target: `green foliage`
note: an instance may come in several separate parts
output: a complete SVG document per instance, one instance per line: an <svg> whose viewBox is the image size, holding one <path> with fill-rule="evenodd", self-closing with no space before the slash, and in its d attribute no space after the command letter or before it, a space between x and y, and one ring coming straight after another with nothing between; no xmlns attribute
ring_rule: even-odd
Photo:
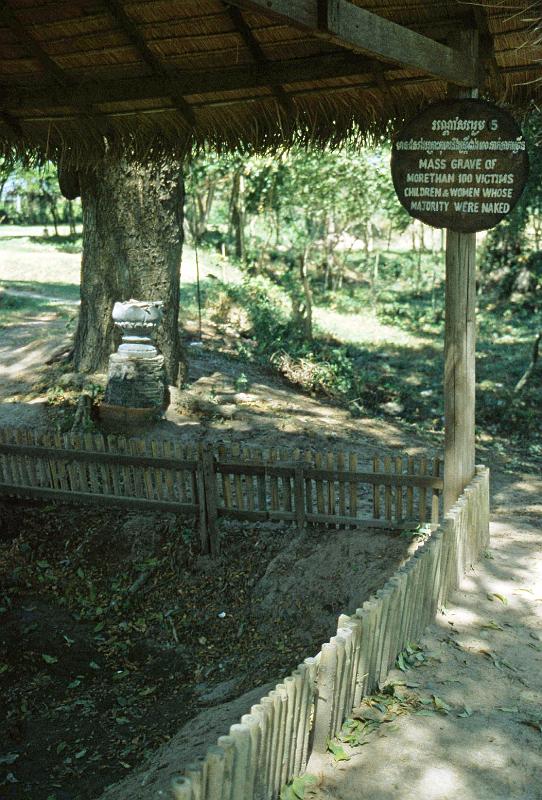
<svg viewBox="0 0 542 800"><path fill-rule="evenodd" d="M53 225L57 236L57 227L60 223L69 224L73 235L75 224L80 222L82 217L80 201L69 201L62 197L59 186L56 167L49 162L43 166L31 168L20 165L8 168L0 164L0 223L23 225Z"/></svg>
<svg viewBox="0 0 542 800"><path fill-rule="evenodd" d="M542 232L542 117L537 111L530 116L524 126L524 132L527 142L530 165L529 177L523 194L516 206L506 218L488 233L481 253L480 266L482 279L486 288L492 290L498 300L502 302L511 299L516 303L538 311L539 304L539 292L542 287L541 260ZM535 253L531 252L534 245Z"/></svg>
<svg viewBox="0 0 542 800"><path fill-rule="evenodd" d="M318 777L309 773L296 777L290 782L282 787L280 794L280 800L307 800L314 795L314 791L318 783Z"/></svg>
<svg viewBox="0 0 542 800"><path fill-rule="evenodd" d="M418 645L409 643L406 647L397 657L396 661L396 665L400 670L405 671L408 669L420 666L421 664L425 662L426 658L422 648Z"/></svg>

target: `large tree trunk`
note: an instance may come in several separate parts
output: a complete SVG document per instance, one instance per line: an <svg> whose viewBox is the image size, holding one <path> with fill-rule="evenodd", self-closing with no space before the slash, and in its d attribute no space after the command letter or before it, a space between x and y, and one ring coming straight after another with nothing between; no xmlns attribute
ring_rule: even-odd
<svg viewBox="0 0 542 800"><path fill-rule="evenodd" d="M77 369L84 372L105 370L109 356L118 342L111 316L113 302L129 300L162 300L165 305L164 319L157 336L157 343L165 358L169 383L179 383L180 341L178 328L180 267L183 238L183 214L184 188L180 166L160 167L142 167L122 161L115 163L103 163L93 171L81 173L80 178L84 228L81 280L81 309L75 344L74 362Z"/></svg>

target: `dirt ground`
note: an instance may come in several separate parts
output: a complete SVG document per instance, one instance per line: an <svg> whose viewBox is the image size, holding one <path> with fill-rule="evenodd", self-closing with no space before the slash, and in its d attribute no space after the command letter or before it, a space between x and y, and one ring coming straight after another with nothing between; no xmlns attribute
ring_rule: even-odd
<svg viewBox="0 0 542 800"><path fill-rule="evenodd" d="M334 763L332 756L314 757L308 769L319 777L318 800L420 800L540 800L542 796L542 526L542 480L524 475L494 490L491 530L491 549L466 579L419 644L425 657L418 667L392 673L390 680L406 683L414 697L412 712L399 715L363 738L363 746L353 748L343 745L350 759Z"/></svg>
<svg viewBox="0 0 542 800"><path fill-rule="evenodd" d="M330 635L324 625L311 642L294 640L291 619L269 633L276 621L256 619L247 586L259 577L283 545L281 531L233 528L224 534L232 545L218 570L197 556L189 523L165 519L151 524L150 549L138 552L128 515L19 505L4 511L1 549L3 626L0 677L7 721L0 750L0 792L11 800L89 800L147 758L196 712L225 701L260 682L279 678ZM391 727L382 726L345 762L326 759L310 766L320 779L319 795L336 800L406 798L446 798L539 800L542 688L540 683L542 590L540 585L541 483L535 476L511 476L504 461L493 461L493 547L423 640L424 666L394 676L408 682L428 707L398 717ZM188 329L189 393L175 395L167 416L148 435L184 439L227 439L268 445L354 449L363 460L381 452L440 450L440 436L422 439L399 421L352 417L345 409L303 395L269 373L243 364L244 381L239 385L239 365L232 357L231 334L209 325L202 346L196 345L195 328ZM58 422L58 410L45 402L50 372L44 366L45 356L66 345L66 331L52 319L30 319L1 333L0 396L18 401L0 403L0 424L45 427ZM400 554L382 560L382 583ZM435 708L434 696L441 698L447 708ZM96 561L97 549L108 556ZM488 461L482 449L478 461ZM219 616L228 601L225 619Z"/></svg>

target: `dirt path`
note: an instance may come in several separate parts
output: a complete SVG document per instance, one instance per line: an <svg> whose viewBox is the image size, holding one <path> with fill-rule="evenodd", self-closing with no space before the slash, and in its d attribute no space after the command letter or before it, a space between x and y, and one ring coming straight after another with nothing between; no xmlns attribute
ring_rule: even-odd
<svg viewBox="0 0 542 800"><path fill-rule="evenodd" d="M463 582L461 587L420 642L427 659L418 669L392 673L392 679L407 681L425 704L423 715L415 713L398 717L394 731L384 724L366 746L348 751L352 759L333 764L330 756L314 760L309 769L323 778L316 796L322 800L453 800L540 800L542 796L542 561L542 480L527 476L499 486L493 494L492 549ZM450 707L437 712L433 695Z"/></svg>

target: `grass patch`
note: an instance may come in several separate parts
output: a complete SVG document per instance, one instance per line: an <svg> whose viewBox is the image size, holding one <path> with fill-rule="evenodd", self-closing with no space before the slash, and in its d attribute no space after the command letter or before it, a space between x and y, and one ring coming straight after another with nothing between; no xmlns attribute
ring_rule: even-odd
<svg viewBox="0 0 542 800"><path fill-rule="evenodd" d="M74 311L73 306L65 305L60 301L54 301L48 298L40 298L31 296L15 295L0 292L0 328L17 324L28 320L29 318L53 314L57 317L68 320L72 318Z"/></svg>

